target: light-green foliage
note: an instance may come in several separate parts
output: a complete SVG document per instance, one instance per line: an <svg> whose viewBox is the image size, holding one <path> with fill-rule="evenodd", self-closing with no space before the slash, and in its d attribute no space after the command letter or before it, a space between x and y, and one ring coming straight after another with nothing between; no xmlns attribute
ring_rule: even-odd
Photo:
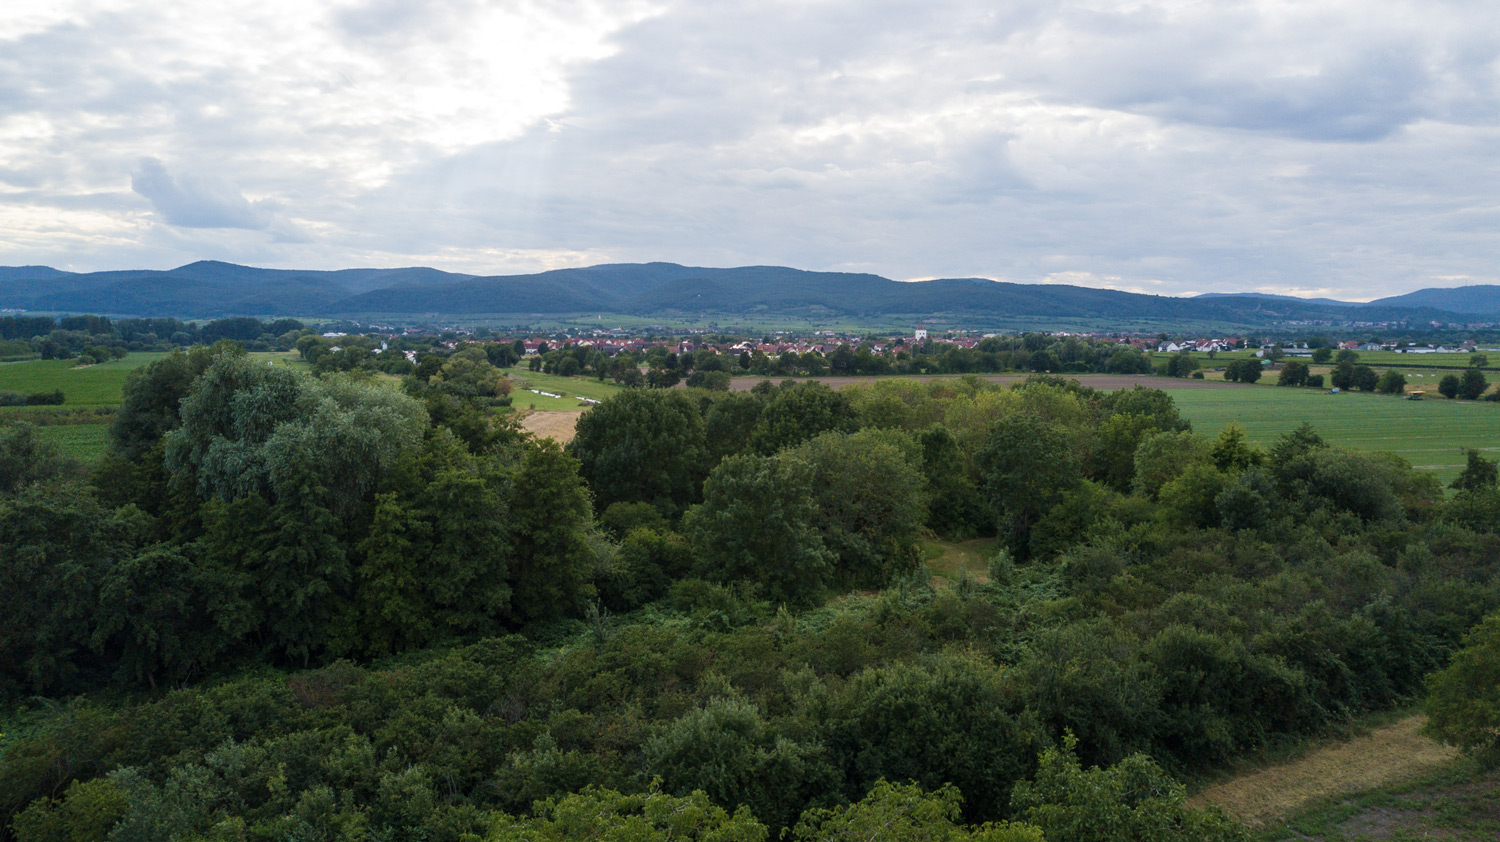
<svg viewBox="0 0 1500 842"><path fill-rule="evenodd" d="M114 782L106 777L86 781L75 781L56 799L48 798L38 799L16 817L12 826L16 842L104 842L112 829L127 810L127 799Z"/></svg>
<svg viewBox="0 0 1500 842"><path fill-rule="evenodd" d="M1145 755L1132 755L1109 769L1082 769L1074 752L1076 741L1070 734L1061 746L1043 751L1035 780L1019 783L1011 800L1012 811L1021 819L1040 828L1049 842L1103 842L1107 840L1131 840L1135 842L1237 842L1248 839L1248 832L1218 811L1201 812L1187 808L1184 789Z"/></svg>
<svg viewBox="0 0 1500 842"><path fill-rule="evenodd" d="M484 837L485 842L576 842L581 839L605 842L766 842L769 831L746 808L740 807L731 813L716 805L701 792L682 797L667 795L654 787L646 793L625 795L615 791L590 787L581 792L539 802L533 818L503 822Z"/></svg>
<svg viewBox="0 0 1500 842"><path fill-rule="evenodd" d="M961 822L962 795L950 784L928 793L915 784L898 785L881 780L860 802L827 810L808 811L793 830L792 839L802 842L1045 842L1041 830L1025 824L1003 822L965 827Z"/></svg>
<svg viewBox="0 0 1500 842"><path fill-rule="evenodd" d="M428 417L419 402L397 391L341 378L322 381L290 369L258 365L242 356L220 353L200 378L193 392L181 403L182 426L167 435L166 462L169 469L195 475L199 495L232 501L250 494L275 495L310 480L324 492L332 511L344 516L371 491L404 451L420 442Z"/></svg>
<svg viewBox="0 0 1500 842"><path fill-rule="evenodd" d="M1134 475L1132 486L1136 493L1155 499L1164 485L1180 476L1190 465L1208 462L1209 454L1209 442L1192 432L1170 432L1164 431L1146 435L1142 440L1134 456Z"/></svg>

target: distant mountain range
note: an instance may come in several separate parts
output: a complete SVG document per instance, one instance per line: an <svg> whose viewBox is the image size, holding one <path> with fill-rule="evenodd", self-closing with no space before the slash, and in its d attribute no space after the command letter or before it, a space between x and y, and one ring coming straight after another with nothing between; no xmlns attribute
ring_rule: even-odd
<svg viewBox="0 0 1500 842"><path fill-rule="evenodd" d="M612 313L666 318L717 315L803 318L948 317L995 324L1016 319L1106 320L1112 322L1214 322L1228 325L1267 326L1302 321L1500 321L1500 286L1478 286L1424 290L1367 303L1253 294L1209 294L1185 299L1063 285L1016 284L969 277L902 283L874 275L806 271L783 267L698 268L668 263L610 264L521 275L476 276L423 268L317 271L264 269L202 260L167 271L137 270L73 273L42 266L0 267L0 308L132 316L218 317L231 315L417 319L438 317L523 316Z"/></svg>

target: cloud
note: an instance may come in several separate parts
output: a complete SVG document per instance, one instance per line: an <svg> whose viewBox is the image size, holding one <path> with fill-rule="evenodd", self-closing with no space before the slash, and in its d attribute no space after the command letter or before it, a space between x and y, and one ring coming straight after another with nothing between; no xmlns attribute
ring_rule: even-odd
<svg viewBox="0 0 1500 842"><path fill-rule="evenodd" d="M269 226L269 216L251 205L238 190L223 180L189 176L175 179L155 157L142 160L131 181L134 191L147 199L166 222L176 226L192 228L230 228L263 230Z"/></svg>
<svg viewBox="0 0 1500 842"><path fill-rule="evenodd" d="M1000 6L975 0L830 0L749 4L712 0L397 3L392 0L271 0L227 9L122 0L61 0L45 14L0 11L0 226L7 261L113 268L130 259L167 267L205 256L286 267L431 264L475 272L519 271L562 261L665 260L712 265L764 263L877 272L890 277L981 276L1020 281L1056 279L1169 293L1278 287L1374 297L1457 276L1488 278L1499 259L1500 37L1484 4L1454 0L1235 0L1020 0Z"/></svg>

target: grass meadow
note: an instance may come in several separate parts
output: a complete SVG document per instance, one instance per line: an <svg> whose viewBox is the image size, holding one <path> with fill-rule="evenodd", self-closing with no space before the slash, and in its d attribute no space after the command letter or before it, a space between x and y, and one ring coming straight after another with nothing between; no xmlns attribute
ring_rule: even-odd
<svg viewBox="0 0 1500 842"><path fill-rule="evenodd" d="M108 423L97 424L60 424L40 426L36 428L37 434L42 440L52 442L64 456L84 462L91 463L102 459L109 446Z"/></svg>
<svg viewBox="0 0 1500 842"><path fill-rule="evenodd" d="M159 352L136 352L122 359L81 367L76 366L72 360L30 360L0 364L0 390L30 393L62 390L66 399L63 407L106 407L119 405L122 399L123 387L130 371L166 355Z"/></svg>
<svg viewBox="0 0 1500 842"><path fill-rule="evenodd" d="M511 394L512 406L518 410L533 409L540 411L575 411L583 408L580 398L603 400L619 392L623 388L612 382L583 377L564 377L529 371L522 366L503 370L515 386ZM545 392L563 397L550 397L530 390Z"/></svg>
<svg viewBox="0 0 1500 842"><path fill-rule="evenodd" d="M1359 393L1332 394L1316 389L1257 386L1233 389L1174 390L1171 395L1197 432L1211 436L1230 423L1240 423L1250 440L1264 446L1306 421L1330 443L1361 449L1396 452L1414 465L1434 471L1445 484L1457 476L1465 461L1463 448L1475 447L1493 459L1500 455L1500 404L1489 402L1452 401L1435 396L1419 402L1388 396Z"/></svg>

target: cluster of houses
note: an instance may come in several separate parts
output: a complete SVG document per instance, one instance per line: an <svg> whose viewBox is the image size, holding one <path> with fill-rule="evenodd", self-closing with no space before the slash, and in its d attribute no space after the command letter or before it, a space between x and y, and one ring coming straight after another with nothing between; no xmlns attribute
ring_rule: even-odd
<svg viewBox="0 0 1500 842"><path fill-rule="evenodd" d="M1131 340L1129 344L1163 353L1196 352L1219 352L1250 347L1245 339L1237 336L1220 339L1197 339L1155 342L1150 340L1137 341ZM1330 346L1335 350L1372 351L1388 351L1411 354L1456 353L1472 352L1478 349L1475 340L1467 340L1452 346L1413 346L1393 341L1384 342L1349 340ZM1256 356L1263 356L1274 348L1279 348L1282 354L1288 356L1310 356L1314 350L1305 343L1271 343L1268 339L1250 343L1257 347Z"/></svg>
<svg viewBox="0 0 1500 842"><path fill-rule="evenodd" d="M983 335L965 334L953 336L932 336L924 327L917 327L912 336L875 339L832 332L820 332L811 337L777 339L771 342L748 340L732 343L713 343L688 339L660 340L618 336L534 337L521 339L526 355L536 355L544 345L550 349L567 344L598 349L611 357L623 352L639 354L658 346L664 346L676 353L691 353L701 350L713 350L719 353L738 355L744 352L760 353L773 357L790 352L799 354L814 353L829 355L844 345L869 347L873 353L884 353L890 350L929 343L971 348L983 339Z"/></svg>
<svg viewBox="0 0 1500 842"><path fill-rule="evenodd" d="M687 338L661 339L627 335L623 330L574 335L531 336L520 340L527 356L537 355L542 348L554 349L564 346L595 348L612 357L624 352L642 354L655 347L664 347L675 353L691 353L701 350L712 350L725 354L758 353L774 357L790 352L798 354L817 353L827 356L846 344L851 347L865 346L877 354L927 344L972 348L984 339L996 335L969 331L954 331L936 336L919 324L910 336L879 338L833 331L818 331L803 337L780 336L770 341L745 340L732 343L711 343L705 337L694 339L691 335L707 333L702 329L690 331ZM1305 342L1274 343L1268 338L1249 339L1239 336L1167 340L1155 337L1087 333L1068 334L1095 341L1113 342L1146 351L1166 354L1223 352L1256 347L1256 356L1265 356L1275 347L1285 356L1309 356L1314 352ZM1335 350L1384 351L1414 354L1475 352L1476 344L1472 339L1452 346L1411 346L1404 343L1350 340L1332 346ZM466 340L459 339L442 343L451 348ZM401 335L418 334L417 329L407 328ZM329 338L345 335L341 333L324 333Z"/></svg>

